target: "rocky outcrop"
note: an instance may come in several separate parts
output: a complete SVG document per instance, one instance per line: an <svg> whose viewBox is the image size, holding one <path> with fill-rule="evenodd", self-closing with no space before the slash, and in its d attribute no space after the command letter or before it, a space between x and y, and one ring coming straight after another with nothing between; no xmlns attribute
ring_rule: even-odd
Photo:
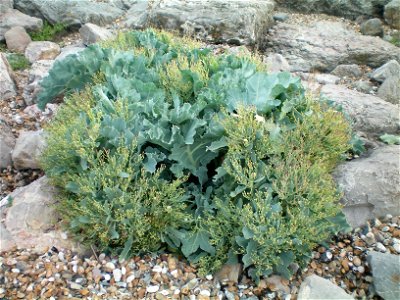
<svg viewBox="0 0 400 300"><path fill-rule="evenodd" d="M36 100L36 98L40 90L39 82L47 75L54 62L53 60L40 60L33 63L29 72L28 80L28 84L24 88L23 95L26 105L32 105Z"/></svg>
<svg viewBox="0 0 400 300"><path fill-rule="evenodd" d="M28 31L35 31L40 30L43 26L43 22L41 19L24 14L17 10L13 9L7 11L3 14L0 14L0 41L4 40L4 34L9 30L14 27L19 26L24 27Z"/></svg>
<svg viewBox="0 0 400 300"><path fill-rule="evenodd" d="M33 63L39 60L51 60L56 58L60 53L60 48L58 44L53 42L47 41L37 41L35 42L31 42L27 47L25 51L25 57L30 61L28 62Z"/></svg>
<svg viewBox="0 0 400 300"><path fill-rule="evenodd" d="M340 190L344 193L342 201L345 205L344 212L349 223L354 227L362 225L369 219L373 217L380 217L387 214L400 215L400 178L399 173L400 167L399 163L400 149L400 145L390 145L373 150L369 157L360 158L344 163L338 167L335 173L335 178Z"/></svg>
<svg viewBox="0 0 400 300"><path fill-rule="evenodd" d="M11 153L15 145L15 138L10 127L6 123L1 117L0 120L0 169L2 169L6 168L12 164Z"/></svg>
<svg viewBox="0 0 400 300"><path fill-rule="evenodd" d="M97 42L102 41L109 39L113 36L112 32L111 32L105 28L103 28L94 24L88 23L86 24L80 28L79 32L85 45L89 45Z"/></svg>
<svg viewBox="0 0 400 300"><path fill-rule="evenodd" d="M400 134L400 121L399 106L393 104L383 100L375 96L362 93L349 89L344 86L340 85L326 84L321 89L321 94L325 97L333 101L342 107L352 120L353 124L353 128L357 131L364 133L368 136L375 137L386 133L395 134Z"/></svg>
<svg viewBox="0 0 400 300"><path fill-rule="evenodd" d="M275 0L279 5L301 13L323 13L331 15L339 16L351 19L355 19L360 16L368 16L366 17L380 16L383 10L383 6L391 0L348 0L344 1L338 0Z"/></svg>
<svg viewBox="0 0 400 300"><path fill-rule="evenodd" d="M299 71L308 72L311 70L325 71L330 72L337 66L341 64L352 64L367 65L373 67L378 67L392 59L400 61L400 48L397 47L377 37L364 36L348 28L341 22L325 21L320 21L302 25L283 23L279 23L271 30L267 40L268 51L282 54L288 61L292 68L291 71Z"/></svg>
<svg viewBox="0 0 400 300"><path fill-rule="evenodd" d="M268 0L252 0L248 1L234 0L229 1L209 0L200 1L190 0L177 0L159 1L139 1L128 11L125 23L126 26L132 28L143 28L149 25L168 30L177 31L185 35L195 37L204 41L237 44L255 44L261 41L265 35L267 30L273 25L273 19L274 1Z"/></svg>
<svg viewBox="0 0 400 300"><path fill-rule="evenodd" d="M4 222L4 226L0 227L1 232L0 237L0 252L9 250L14 245L25 248L33 247L40 251L44 251L53 246L58 248L79 249L77 245L68 240L66 234L61 231L58 227L59 219L57 214L54 209L54 205L56 201L57 191L54 187L50 185L46 176L39 179L24 187L16 189L7 199L13 199L5 206L0 208L6 216Z"/></svg>
<svg viewBox="0 0 400 300"><path fill-rule="evenodd" d="M28 44L32 42L31 38L26 31L22 26L16 26L7 31L4 35L6 41L7 47L10 51L16 52L23 53L28 45Z"/></svg>
<svg viewBox="0 0 400 300"><path fill-rule="evenodd" d="M15 96L16 94L16 87L12 77L12 71L10 66L5 55L6 54L0 53L0 101L9 99Z"/></svg>
<svg viewBox="0 0 400 300"><path fill-rule="evenodd" d="M367 260L371 267L372 271L373 279L373 283L377 294L381 297L386 300L395 300L400 299L400 261L399 256L396 255L371 251L368 255Z"/></svg>
<svg viewBox="0 0 400 300"><path fill-rule="evenodd" d="M396 29L400 29L400 0L391 0L384 8L384 17L386 22L392 27Z"/></svg>
<svg viewBox="0 0 400 300"><path fill-rule="evenodd" d="M298 295L298 300L326 299L350 300L354 298L346 293L345 291L330 281L316 275L311 275L306 278L302 283Z"/></svg>
<svg viewBox="0 0 400 300"><path fill-rule="evenodd" d="M112 22L123 14L125 12L116 6L106 2L98 2L86 0L14 0L15 8L27 14L41 18L46 20L52 24L61 23L71 26L80 26L86 23L93 23L101 26Z"/></svg>
<svg viewBox="0 0 400 300"><path fill-rule="evenodd" d="M13 164L16 169L40 169L39 161L39 157L42 151L45 146L45 140L42 131L22 131L17 139L15 147L12 153L12 158Z"/></svg>

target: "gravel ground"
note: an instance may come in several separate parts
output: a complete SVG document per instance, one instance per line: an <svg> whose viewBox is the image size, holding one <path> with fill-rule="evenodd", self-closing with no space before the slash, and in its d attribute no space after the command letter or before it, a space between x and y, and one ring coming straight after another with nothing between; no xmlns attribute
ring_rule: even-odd
<svg viewBox="0 0 400 300"><path fill-rule="evenodd" d="M329 247L318 246L313 253L313 258L307 268L298 271L290 281L276 276L263 280L257 285L248 278L245 273L240 274L238 281L219 281L220 275L202 277L198 275L195 267L187 264L184 259L167 254L150 257L133 257L130 261L119 262L117 258L92 252L88 255L79 255L68 250L52 248L45 253L38 253L28 249L18 249L0 254L0 299L7 299L173 299L253 299L295 299L302 281L307 275L315 274L331 280L358 299L382 299L374 295L373 278L366 259L368 252L373 250L395 254L400 254L400 217L387 215L383 220L376 219L365 226L355 230L350 234L336 236L329 244Z"/></svg>

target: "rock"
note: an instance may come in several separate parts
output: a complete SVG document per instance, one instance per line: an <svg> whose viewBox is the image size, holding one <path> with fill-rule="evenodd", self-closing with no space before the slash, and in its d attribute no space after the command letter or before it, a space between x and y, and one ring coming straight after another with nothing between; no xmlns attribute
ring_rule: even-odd
<svg viewBox="0 0 400 300"><path fill-rule="evenodd" d="M377 67L392 59L400 61L400 48L377 37L366 36L347 28L342 22L324 21L315 21L308 24L297 24L279 23L272 29L267 37L266 46L273 52L280 53L286 58L291 66L291 71L296 72L300 71L305 72L316 70L323 72L330 72L340 64L352 64L367 65L371 67Z"/></svg>
<svg viewBox="0 0 400 300"><path fill-rule="evenodd" d="M9 50L15 52L24 53L25 50L28 44L32 41L30 37L22 26L16 26L7 31L4 35L6 41L7 47Z"/></svg>
<svg viewBox="0 0 400 300"><path fill-rule="evenodd" d="M358 80L352 84L352 87L356 89L357 91L368 94L369 92L370 94L373 89L373 88L372 84L368 81L362 80Z"/></svg>
<svg viewBox="0 0 400 300"><path fill-rule="evenodd" d="M389 77L400 75L400 64L395 60L391 60L386 63L378 68L370 74L371 79L381 83L383 82Z"/></svg>
<svg viewBox="0 0 400 300"><path fill-rule="evenodd" d="M361 93L347 88L341 85L326 84L321 89L321 94L333 101L337 104L342 106L344 110L351 118L353 122L353 126L354 130L363 132L369 136L376 137L385 133L392 134L399 134L400 130L400 124L399 107L374 96Z"/></svg>
<svg viewBox="0 0 400 300"><path fill-rule="evenodd" d="M393 76L386 79L379 88L378 91L377 95L381 98L391 103L396 104L400 104L400 74L396 75L398 76Z"/></svg>
<svg viewBox="0 0 400 300"><path fill-rule="evenodd" d="M400 0L391 0L384 8L384 17L387 24L396 29L400 29Z"/></svg>
<svg viewBox="0 0 400 300"><path fill-rule="evenodd" d="M387 300L391 300L400 299L400 261L399 256L391 254L381 253L372 251L367 255L367 260L372 269L373 281L376 293L384 299Z"/></svg>
<svg viewBox="0 0 400 300"><path fill-rule="evenodd" d="M201 40L211 42L238 44L245 44L250 45L259 43L264 37L267 31L274 23L272 18L274 7L274 1L270 0L254 0L250 1L236 0L227 1L213 0L195 1L197 0L180 0L162 1L158 0L156 1L138 1L127 13L126 19L124 23L126 27L135 28L144 28L149 25L167 30L178 31L184 35L192 36Z"/></svg>
<svg viewBox="0 0 400 300"><path fill-rule="evenodd" d="M54 62L53 60L37 60L31 67L28 78L28 84L24 88L23 95L26 105L32 105L36 100L36 98L40 90L39 84L42 79L47 76L49 71L51 68Z"/></svg>
<svg viewBox="0 0 400 300"><path fill-rule="evenodd" d="M280 54L274 53L271 54L270 53L266 59L265 58L265 62L267 65L267 69L269 73L274 73L278 72L289 71L290 70L290 66L286 59Z"/></svg>
<svg viewBox="0 0 400 300"><path fill-rule="evenodd" d="M323 74L319 73L315 75L314 79L319 83L323 85L328 84L337 84L340 80L340 78L334 75L330 74Z"/></svg>
<svg viewBox="0 0 400 300"><path fill-rule="evenodd" d="M56 43L48 41L34 41L36 42L31 42L27 47L25 51L25 55L27 59L28 59L30 63L33 63L39 60L51 60L56 58L60 53L60 47Z"/></svg>
<svg viewBox="0 0 400 300"><path fill-rule="evenodd" d="M3 100L7 100L15 96L16 96L16 87L12 78L12 71L10 66L4 53L0 53L0 102Z"/></svg>
<svg viewBox="0 0 400 300"><path fill-rule="evenodd" d="M92 23L103 26L112 22L122 15L124 11L109 3L96 1L84 0L14 0L15 8L27 14L45 19L52 24L61 23L65 24L68 26L74 26L78 27L86 23Z"/></svg>
<svg viewBox="0 0 400 300"><path fill-rule="evenodd" d="M17 139L15 147L12 153L13 166L17 169L39 169L39 157L41 152L45 146L45 142L42 131L22 131Z"/></svg>
<svg viewBox="0 0 400 300"><path fill-rule="evenodd" d="M14 0L1 0L0 3L0 11L1 13L5 13L10 10L13 9L13 4Z"/></svg>
<svg viewBox="0 0 400 300"><path fill-rule="evenodd" d="M354 64L347 65L341 64L342 65L338 65L332 72L332 74L333 74L340 77L360 77L362 76L362 72L360 67L358 65Z"/></svg>
<svg viewBox="0 0 400 300"><path fill-rule="evenodd" d="M6 124L4 120L0 118L0 169L2 169L6 168L12 164L11 153L15 145L15 138L10 127Z"/></svg>
<svg viewBox="0 0 400 300"><path fill-rule="evenodd" d="M4 34L10 29L14 27L19 26L24 27L28 31L36 31L40 30L43 26L43 22L41 19L37 18L24 14L17 10L11 9L5 13L0 15L0 41L4 40Z"/></svg>
<svg viewBox="0 0 400 300"><path fill-rule="evenodd" d="M399 204L400 194L399 161L400 149L400 145L386 145L371 152L370 156L361 158L346 162L339 166L336 170L334 176L340 190L344 191L344 195L342 200L345 205L344 212L350 225L357 227L365 224L367 220L376 217L381 217L388 213L392 213L396 215L400 214L400 208Z"/></svg>
<svg viewBox="0 0 400 300"><path fill-rule="evenodd" d="M9 241L8 245L14 244L22 248L28 248L33 247L40 251L44 251L53 246L59 249L66 248L74 251L78 251L82 252L82 248L70 240L62 239L63 233L54 227L58 220L58 216L54 209L54 205L56 201L57 191L54 187L50 185L48 180L45 176L28 185L17 189L10 195L13 200L12 206L8 208L4 224L6 229L10 234L12 241ZM4 251L8 251L7 245L2 242L0 245L0 252ZM3 235L0 237L3 239Z"/></svg>
<svg viewBox="0 0 400 300"><path fill-rule="evenodd" d="M273 19L276 21L282 22L286 21L289 17L289 15L285 13L277 13L273 15Z"/></svg>
<svg viewBox="0 0 400 300"><path fill-rule="evenodd" d="M88 23L86 24L80 28L79 32L85 45L89 45L97 42L105 40L110 39L113 35L110 31L105 28L100 27L94 24Z"/></svg>
<svg viewBox="0 0 400 300"><path fill-rule="evenodd" d="M388 3L391 0L353 0L349 1L337 0L276 0L278 5L304 14L311 13L322 13L348 18L354 20L360 16L364 16L371 17L380 16L384 5Z"/></svg>
<svg viewBox="0 0 400 300"><path fill-rule="evenodd" d="M373 18L373 19L368 20L361 24L361 26L360 30L363 35L376 36L383 37L384 32L383 27L382 21L381 20L377 18Z"/></svg>
<svg viewBox="0 0 400 300"><path fill-rule="evenodd" d="M213 279L217 282L225 282L227 281L237 283L239 279L240 271L241 273L242 268L241 264L225 264L215 275L215 279Z"/></svg>
<svg viewBox="0 0 400 300"><path fill-rule="evenodd" d="M302 283L298 295L298 300L324 299L339 299L344 300L349 299L355 299L349 295L342 289L328 280L323 278L316 275L311 275L306 278Z"/></svg>
<svg viewBox="0 0 400 300"><path fill-rule="evenodd" d="M57 61L61 60L70 55L74 55L77 54L85 49L84 45L83 44L81 45L72 45L61 48L61 53L56 57L55 61Z"/></svg>

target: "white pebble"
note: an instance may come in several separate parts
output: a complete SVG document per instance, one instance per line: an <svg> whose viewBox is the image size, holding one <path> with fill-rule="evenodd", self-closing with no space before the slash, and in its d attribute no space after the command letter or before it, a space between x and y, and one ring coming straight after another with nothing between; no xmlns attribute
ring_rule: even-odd
<svg viewBox="0 0 400 300"><path fill-rule="evenodd" d="M190 295L189 298L191 300L196 300L196 296L194 295Z"/></svg>
<svg viewBox="0 0 400 300"><path fill-rule="evenodd" d="M115 265L111 262L107 262L109 263L106 263L105 268L108 269L112 271L115 269Z"/></svg>
<svg viewBox="0 0 400 300"><path fill-rule="evenodd" d="M394 246L393 247L396 252L400 254L400 244L396 243L392 245Z"/></svg>
<svg viewBox="0 0 400 300"><path fill-rule="evenodd" d="M205 296L206 296L210 297L211 295L210 291L208 290L201 290L200 293L200 295Z"/></svg>
<svg viewBox="0 0 400 300"><path fill-rule="evenodd" d="M179 289L175 289L174 293L175 295L179 295L180 294L180 290Z"/></svg>
<svg viewBox="0 0 400 300"><path fill-rule="evenodd" d="M161 293L159 294L163 294L161 295L165 296L169 295L169 292L170 294L169 290L163 290L159 292Z"/></svg>
<svg viewBox="0 0 400 300"><path fill-rule="evenodd" d="M383 252L386 252L386 248L382 243L378 242L376 244L376 250Z"/></svg>
<svg viewBox="0 0 400 300"><path fill-rule="evenodd" d="M73 272L76 273L77 273L78 269L78 267L75 263L72 268Z"/></svg>
<svg viewBox="0 0 400 300"><path fill-rule="evenodd" d="M116 282L117 282L121 281L122 273L120 269L114 269L113 271L113 275Z"/></svg>
<svg viewBox="0 0 400 300"><path fill-rule="evenodd" d="M14 269L11 269L12 273L20 273L20 270L16 268L12 268Z"/></svg>
<svg viewBox="0 0 400 300"><path fill-rule="evenodd" d="M122 267L121 270L122 275L125 275L126 273L126 268L124 267Z"/></svg>
<svg viewBox="0 0 400 300"><path fill-rule="evenodd" d="M111 275L106 273L107 274L103 274L104 278L105 281L109 281L111 279Z"/></svg>
<svg viewBox="0 0 400 300"><path fill-rule="evenodd" d="M58 255L58 257L60 261L64 261L65 259L64 253L63 252L59 252Z"/></svg>
<svg viewBox="0 0 400 300"><path fill-rule="evenodd" d="M163 269L161 266L157 265L153 267L152 271L156 273L161 273Z"/></svg>
<svg viewBox="0 0 400 300"><path fill-rule="evenodd" d="M151 285L147 287L146 290L148 293L154 293L158 291L159 290L159 286L157 285Z"/></svg>
<svg viewBox="0 0 400 300"><path fill-rule="evenodd" d="M100 261L103 261L105 259L106 255L103 253L101 253L98 258L99 258Z"/></svg>
<svg viewBox="0 0 400 300"><path fill-rule="evenodd" d="M61 238L65 240L69 238L68 237L67 233L63 232L61 234Z"/></svg>
<svg viewBox="0 0 400 300"><path fill-rule="evenodd" d="M206 275L206 279L210 281L211 279L212 281L213 277L210 273L209 275Z"/></svg>
<svg viewBox="0 0 400 300"><path fill-rule="evenodd" d="M135 275L133 274L129 276L128 276L126 280L126 281L128 284L134 280L135 279Z"/></svg>

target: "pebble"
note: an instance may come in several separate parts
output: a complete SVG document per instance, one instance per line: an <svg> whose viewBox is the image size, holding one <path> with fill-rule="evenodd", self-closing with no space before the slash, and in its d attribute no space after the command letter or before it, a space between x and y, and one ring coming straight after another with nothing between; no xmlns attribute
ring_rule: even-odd
<svg viewBox="0 0 400 300"><path fill-rule="evenodd" d="M135 278L135 275L133 274L131 275L129 275L126 280L126 284L127 282L128 284L132 282Z"/></svg>
<svg viewBox="0 0 400 300"><path fill-rule="evenodd" d="M383 232L388 232L390 228L389 226L385 226L380 230Z"/></svg>
<svg viewBox="0 0 400 300"><path fill-rule="evenodd" d="M386 248L382 243L378 242L377 241L375 248L376 250L382 252L386 252Z"/></svg>
<svg viewBox="0 0 400 300"><path fill-rule="evenodd" d="M105 266L105 269L109 271L113 271L115 268L115 267L114 263L111 262L107 262Z"/></svg>
<svg viewBox="0 0 400 300"><path fill-rule="evenodd" d="M75 290L79 290L83 288L82 285L78 284L74 282L71 282L70 284L70 288Z"/></svg>
<svg viewBox="0 0 400 300"><path fill-rule="evenodd" d="M159 290L160 286L156 285L151 285L147 287L146 290L148 293L155 293Z"/></svg>
<svg viewBox="0 0 400 300"><path fill-rule="evenodd" d="M365 242L369 245L371 245L375 243L376 243L375 236L372 232L368 232L364 237L365 238L363 238Z"/></svg>
<svg viewBox="0 0 400 300"><path fill-rule="evenodd" d="M396 243L393 244L393 249L398 253L400 254L400 244Z"/></svg>
<svg viewBox="0 0 400 300"><path fill-rule="evenodd" d="M353 264L358 267L359 266L360 266L362 262L360 258L358 257L354 257L353 260Z"/></svg>

